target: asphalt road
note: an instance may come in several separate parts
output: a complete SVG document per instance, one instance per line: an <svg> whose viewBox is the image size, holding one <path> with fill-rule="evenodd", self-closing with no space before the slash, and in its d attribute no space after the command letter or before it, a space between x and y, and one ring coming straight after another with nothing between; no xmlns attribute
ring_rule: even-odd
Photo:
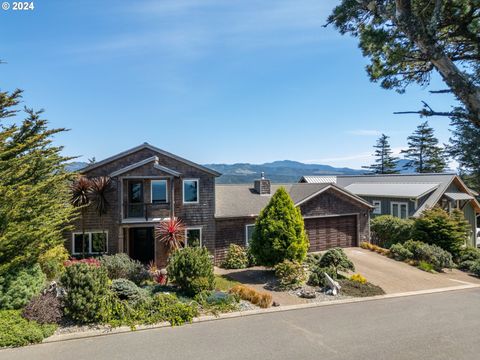
<svg viewBox="0 0 480 360"><path fill-rule="evenodd" d="M476 359L480 359L480 289L465 290L306 309L282 312L193 324L181 327L150 330L85 339L38 345L0 351L0 359L16 360L25 359L52 360L155 359L263 359L330 359Z"/></svg>

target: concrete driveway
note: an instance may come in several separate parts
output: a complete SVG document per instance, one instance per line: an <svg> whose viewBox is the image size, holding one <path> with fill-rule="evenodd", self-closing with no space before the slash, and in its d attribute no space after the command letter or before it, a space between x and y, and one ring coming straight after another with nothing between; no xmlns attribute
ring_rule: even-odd
<svg viewBox="0 0 480 360"><path fill-rule="evenodd" d="M368 281L381 287L388 294L450 287L460 285L463 283L471 283L480 284L480 280L458 270L448 270L444 273L433 274L425 272L405 263L394 260L368 250L357 248L346 248L345 251L348 256L353 262L356 268L356 273L359 273L366 277Z"/></svg>

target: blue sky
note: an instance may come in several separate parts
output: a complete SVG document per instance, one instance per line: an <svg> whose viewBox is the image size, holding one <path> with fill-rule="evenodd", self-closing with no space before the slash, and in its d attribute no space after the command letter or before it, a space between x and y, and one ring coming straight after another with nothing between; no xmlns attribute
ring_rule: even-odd
<svg viewBox="0 0 480 360"><path fill-rule="evenodd" d="M98 160L146 141L166 150L200 163L263 162L286 159L358 168L369 163L373 145L381 131L391 136L391 145L396 151L406 145L406 138L422 120L415 115L393 115L393 111L418 109L424 99L437 109L448 110L452 102L448 95L430 95L426 89L412 87L403 95L381 89L378 84L370 83L364 69L367 62L361 55L355 39L340 35L332 28L321 27L337 0L272 0L266 1L234 0L74 1L36 0L34 12L0 11L1 49L0 58L8 63L0 66L1 90L10 90L17 87L25 90L24 105L45 109L52 126L70 128L70 132L56 138L57 142L64 145L66 154L82 156L82 160L95 156ZM448 119L436 118L429 120L441 142L449 141ZM434 78L432 88L444 88L438 79Z"/></svg>

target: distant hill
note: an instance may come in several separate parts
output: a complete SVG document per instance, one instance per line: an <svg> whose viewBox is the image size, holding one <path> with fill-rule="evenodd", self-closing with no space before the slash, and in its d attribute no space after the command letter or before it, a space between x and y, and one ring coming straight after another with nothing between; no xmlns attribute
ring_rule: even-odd
<svg viewBox="0 0 480 360"><path fill-rule="evenodd" d="M217 183L252 183L254 179L258 179L264 171L265 176L273 182L278 183L286 183L297 182L302 175L353 175L364 174L366 170L360 170L348 168L338 168L327 165L315 164L305 164L300 162L287 160L277 161L261 164L240 163L232 164L205 164L204 166L217 171L223 175L217 179Z"/></svg>
<svg viewBox="0 0 480 360"><path fill-rule="evenodd" d="M79 170L87 166L89 164L85 162L72 162L68 164L67 163L66 170L70 172L74 172Z"/></svg>

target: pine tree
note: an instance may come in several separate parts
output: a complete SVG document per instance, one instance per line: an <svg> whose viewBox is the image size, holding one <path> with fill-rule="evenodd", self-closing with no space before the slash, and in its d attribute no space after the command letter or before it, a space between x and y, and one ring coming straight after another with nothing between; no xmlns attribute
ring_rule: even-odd
<svg viewBox="0 0 480 360"><path fill-rule="evenodd" d="M307 254L309 245L309 241L304 228L304 222L299 208L295 207L293 202L286 190L282 187L273 195L268 205L262 210L257 219L251 243L251 250L257 261L260 265L273 266L285 260L302 262Z"/></svg>
<svg viewBox="0 0 480 360"><path fill-rule="evenodd" d="M42 111L34 111L25 107L26 119L17 122L15 117L20 113L17 108L23 92L17 90L11 93L0 91L0 275L5 272L36 263L41 254L64 242L62 234L75 215L74 210L69 204L69 182L72 176L65 169L65 162L71 159L61 156L62 147L52 145L52 136L64 131L64 129L48 129L46 120L41 118ZM8 117L10 125L4 123Z"/></svg>
<svg viewBox="0 0 480 360"><path fill-rule="evenodd" d="M438 140L434 135L434 129L429 126L427 121L418 126L414 133L408 137L408 149L401 152L401 153L405 154L405 158L409 160L404 166L406 168L413 168L418 173L440 173L444 171L446 167L446 157L444 149L438 145Z"/></svg>
<svg viewBox="0 0 480 360"><path fill-rule="evenodd" d="M376 163L369 166L364 166L361 168L369 169L372 173L377 174L395 174L400 172L396 170L398 158L394 157L389 142L388 143L389 136L382 134L374 147L376 149L374 155L376 157L375 162Z"/></svg>

